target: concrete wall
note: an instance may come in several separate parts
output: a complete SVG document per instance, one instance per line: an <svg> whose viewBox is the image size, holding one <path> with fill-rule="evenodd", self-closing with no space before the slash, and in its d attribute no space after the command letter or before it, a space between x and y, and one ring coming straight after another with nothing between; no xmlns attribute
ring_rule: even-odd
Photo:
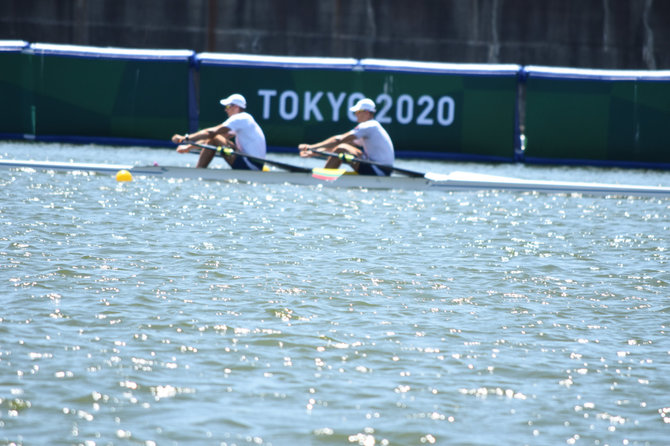
<svg viewBox="0 0 670 446"><path fill-rule="evenodd" d="M670 1L653 0L278 0L3 0L0 4L0 39L20 39L32 42L67 43L82 45L183 49L202 51L260 54L394 59L451 62L496 63L623 69L670 69Z"/></svg>

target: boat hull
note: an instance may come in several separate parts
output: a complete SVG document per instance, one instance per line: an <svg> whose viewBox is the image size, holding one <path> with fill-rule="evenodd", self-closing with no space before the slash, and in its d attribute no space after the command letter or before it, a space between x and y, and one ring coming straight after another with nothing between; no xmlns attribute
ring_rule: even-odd
<svg viewBox="0 0 670 446"><path fill-rule="evenodd" d="M0 160L0 168L8 168L63 171L84 171L113 175L122 170L128 170L134 177L153 176L168 178L184 178L236 182L270 184L288 184L330 187L374 189L423 190L440 190L444 191L479 190L532 191L546 193L577 193L593 195L622 195L670 197L670 187L577 182L537 180L530 180L464 172L455 172L448 174L427 173L425 177L394 176L388 177L367 176L352 174L344 174L331 181L325 181L315 177L310 173L285 172L276 170L265 172L216 168L200 169L188 167L162 166L138 166L117 164L65 163L43 161L11 160Z"/></svg>

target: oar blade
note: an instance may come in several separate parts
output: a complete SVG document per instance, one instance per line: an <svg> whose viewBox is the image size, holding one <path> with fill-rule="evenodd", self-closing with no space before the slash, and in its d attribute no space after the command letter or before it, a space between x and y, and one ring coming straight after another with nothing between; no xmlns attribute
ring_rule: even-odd
<svg viewBox="0 0 670 446"><path fill-rule="evenodd" d="M312 171L312 177L325 181L335 181L346 172L346 169L317 168L313 168Z"/></svg>

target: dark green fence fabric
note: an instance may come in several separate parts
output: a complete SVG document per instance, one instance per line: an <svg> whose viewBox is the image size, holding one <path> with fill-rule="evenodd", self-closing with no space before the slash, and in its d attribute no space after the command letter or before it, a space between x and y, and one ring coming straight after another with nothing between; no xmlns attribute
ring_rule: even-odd
<svg viewBox="0 0 670 446"><path fill-rule="evenodd" d="M53 135L73 135L94 138L168 139L174 131L189 128L190 61L192 51L164 51L138 52L127 50L113 50L36 44L30 47L30 63L33 81L34 128L36 136Z"/></svg>
<svg viewBox="0 0 670 446"><path fill-rule="evenodd" d="M590 162L623 165L670 163L670 135L666 128L670 120L670 73L619 72L555 69L539 67L529 67L525 69L526 125L527 147L524 154L525 161Z"/></svg>
<svg viewBox="0 0 670 446"><path fill-rule="evenodd" d="M517 77L519 66L460 68L443 64L410 64L392 66L393 61L323 59L287 58L260 59L230 55L200 54L198 58L200 79L200 127L209 126L223 121L226 116L218 100L234 92L242 93L248 101L248 110L264 129L269 146L295 147L299 142L317 142L333 134L344 133L356 125L355 116L347 110L359 99L370 96L377 104L377 118L389 132L398 153L408 156L414 154L439 158L457 154L512 160L514 155Z"/></svg>
<svg viewBox="0 0 670 446"><path fill-rule="evenodd" d="M132 143L172 147L169 136L217 124L227 119L219 100L235 92L247 97L249 111L263 127L270 147L294 150L300 142L314 143L334 134L346 132L357 124L348 109L359 99L370 96L378 105L377 118L391 134L398 155L442 159L663 167L670 165L670 71L614 71L504 65L470 65L367 59L312 58L203 53L197 55L190 51L142 50L39 44L16 41L0 41L0 137ZM526 135L525 151L519 151L520 132Z"/></svg>
<svg viewBox="0 0 670 446"><path fill-rule="evenodd" d="M30 68L28 56L23 53L24 49L28 46L28 42L18 41L0 41L0 89L0 134L14 135L16 137L32 133L31 109L32 87L32 74Z"/></svg>
<svg viewBox="0 0 670 446"><path fill-rule="evenodd" d="M517 128L517 80L520 67L516 65L468 65L390 61L386 60L364 59L361 63L363 79L363 86L386 111L385 116L379 119L384 120L399 150L410 154L417 152L432 158L455 158L499 160L510 161L514 159L515 143L518 137Z"/></svg>

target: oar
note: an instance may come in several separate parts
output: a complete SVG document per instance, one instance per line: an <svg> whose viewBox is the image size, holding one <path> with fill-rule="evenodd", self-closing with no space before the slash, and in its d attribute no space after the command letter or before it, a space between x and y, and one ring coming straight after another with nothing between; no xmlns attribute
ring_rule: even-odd
<svg viewBox="0 0 670 446"><path fill-rule="evenodd" d="M193 141L187 139L182 142L188 144L200 147L204 149L211 150L222 155L233 155L245 157L256 162L269 164L291 172L311 173L313 169L284 163L278 161L274 161L263 158L257 157L237 151L230 147L218 146L214 146Z"/></svg>
<svg viewBox="0 0 670 446"><path fill-rule="evenodd" d="M411 177L423 177L431 179L430 177L436 175L436 174L418 172L372 161L359 158L347 153L338 153L319 151L310 148L312 152L322 156L339 158L341 160L348 163L356 162L381 167L392 170Z"/></svg>
<svg viewBox="0 0 670 446"><path fill-rule="evenodd" d="M230 147L216 146L209 145L186 139L182 143L193 145L207 150L211 150L222 155L233 155L245 157L256 162L269 164L290 172L311 173L313 177L319 179L327 181L334 181L347 171L344 169L328 169L303 167L263 158L257 157L237 151Z"/></svg>

